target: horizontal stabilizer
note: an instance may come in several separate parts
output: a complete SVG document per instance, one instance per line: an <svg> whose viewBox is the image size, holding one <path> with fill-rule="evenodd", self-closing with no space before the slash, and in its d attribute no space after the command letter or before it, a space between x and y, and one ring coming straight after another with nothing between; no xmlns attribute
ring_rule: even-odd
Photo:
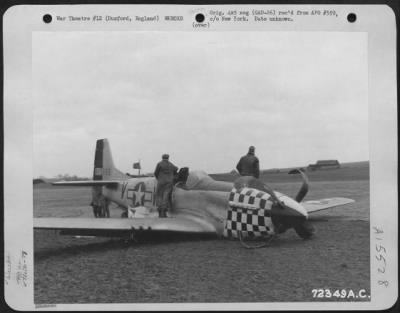
<svg viewBox="0 0 400 313"><path fill-rule="evenodd" d="M313 200L302 202L301 201L301 205L305 208L308 213L310 213L338 206L340 206L351 203L355 202L355 201L351 199L345 198L335 197L337 198L329 198L317 200Z"/></svg>
<svg viewBox="0 0 400 313"><path fill-rule="evenodd" d="M119 182L121 181L113 180L87 180L83 181L61 181L52 183L52 185L59 186L78 186L76 187L83 186L118 186Z"/></svg>
<svg viewBox="0 0 400 313"><path fill-rule="evenodd" d="M41 229L66 230L73 230L76 235L81 231L86 234L88 230L130 232L133 230L186 232L195 233L217 233L213 225L199 221L192 220L184 218L151 218L145 217L147 218L34 218L34 229Z"/></svg>

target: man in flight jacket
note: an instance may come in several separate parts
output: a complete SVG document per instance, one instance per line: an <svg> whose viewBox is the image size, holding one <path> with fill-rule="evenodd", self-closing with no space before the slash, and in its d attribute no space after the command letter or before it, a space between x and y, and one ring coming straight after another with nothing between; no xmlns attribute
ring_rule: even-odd
<svg viewBox="0 0 400 313"><path fill-rule="evenodd" d="M174 176L177 172L178 168L173 164L169 160L169 154L164 154L161 161L157 164L154 174L157 180L157 202L159 217L167 217L166 213L171 205L169 200L173 187Z"/></svg>
<svg viewBox="0 0 400 313"><path fill-rule="evenodd" d="M260 173L259 166L259 161L257 157L255 155L255 148L254 146L250 146L247 155L243 156L239 161L236 167L241 176L252 176L256 178L259 178Z"/></svg>

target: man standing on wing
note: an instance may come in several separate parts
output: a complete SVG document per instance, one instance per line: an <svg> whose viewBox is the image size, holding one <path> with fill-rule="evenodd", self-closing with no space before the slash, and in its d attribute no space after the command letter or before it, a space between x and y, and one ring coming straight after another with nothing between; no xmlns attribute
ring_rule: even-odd
<svg viewBox="0 0 400 313"><path fill-rule="evenodd" d="M170 203L169 199L173 188L173 184L174 176L177 172L178 168L173 164L169 160L169 154L164 154L161 161L157 164L154 174L157 180L157 202L159 217L167 217L166 213L170 207Z"/></svg>
<svg viewBox="0 0 400 313"><path fill-rule="evenodd" d="M256 178L259 178L260 173L259 166L259 161L257 157L255 155L255 148L254 146L250 146L247 155L243 156L239 161L236 167L241 176L252 176Z"/></svg>

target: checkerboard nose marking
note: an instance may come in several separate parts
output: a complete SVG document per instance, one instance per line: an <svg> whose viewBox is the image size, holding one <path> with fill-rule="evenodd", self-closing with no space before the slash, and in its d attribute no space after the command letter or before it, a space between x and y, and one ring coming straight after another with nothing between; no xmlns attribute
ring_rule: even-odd
<svg viewBox="0 0 400 313"><path fill-rule="evenodd" d="M242 188L239 193L235 188L231 191L229 199L229 208L224 229L224 237L237 238L240 231L243 237L248 237L253 238L270 235L274 233L274 231L271 219L271 201L269 201L270 195L257 189L247 188Z"/></svg>

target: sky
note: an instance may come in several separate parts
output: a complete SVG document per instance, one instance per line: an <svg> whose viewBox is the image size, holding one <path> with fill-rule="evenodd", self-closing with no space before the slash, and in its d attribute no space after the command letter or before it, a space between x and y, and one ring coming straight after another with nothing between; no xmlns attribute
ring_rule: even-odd
<svg viewBox="0 0 400 313"><path fill-rule="evenodd" d="M179 167L186 166L211 173L222 173L234 169L240 157L246 154L250 145L255 146L261 169L304 166L322 159L337 159L341 162L368 161L368 93L367 36L363 33L317 32L126 32L37 32L33 34L32 67L34 110L34 177L53 177L59 174L65 174L92 177L96 139L108 138L116 167L124 172L137 173L131 165L140 160L143 173L153 172L163 153L170 153L170 161Z"/></svg>

